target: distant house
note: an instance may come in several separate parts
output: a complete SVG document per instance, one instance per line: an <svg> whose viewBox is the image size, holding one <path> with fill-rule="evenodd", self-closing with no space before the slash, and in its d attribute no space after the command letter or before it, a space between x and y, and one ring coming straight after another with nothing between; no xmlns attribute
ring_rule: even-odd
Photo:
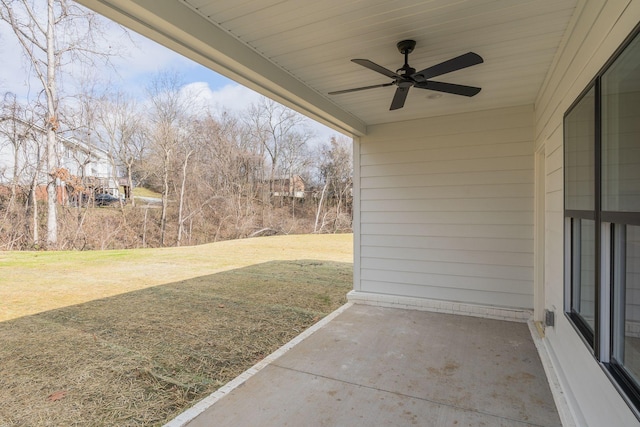
<svg viewBox="0 0 640 427"><path fill-rule="evenodd" d="M71 138L67 138L57 135L56 155L58 167L56 173L58 189L58 200L63 204L75 193L107 192L119 196L118 174L109 157L108 152L93 145ZM45 188L49 179L46 164L46 130L42 127L16 118L0 122L0 185L9 187L15 178L18 186L27 187L34 183L39 188ZM45 194L43 189L38 194Z"/></svg>
<svg viewBox="0 0 640 427"><path fill-rule="evenodd" d="M271 183L271 193L272 197L305 198L305 184L303 179L298 175L293 175L290 177L275 178Z"/></svg>

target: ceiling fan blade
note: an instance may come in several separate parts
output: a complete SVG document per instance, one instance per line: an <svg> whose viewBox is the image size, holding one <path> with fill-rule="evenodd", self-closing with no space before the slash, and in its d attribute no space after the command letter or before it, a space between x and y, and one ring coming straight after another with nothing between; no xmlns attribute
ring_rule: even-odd
<svg viewBox="0 0 640 427"><path fill-rule="evenodd" d="M417 88L425 89L442 92L471 97L477 94L481 91L481 88L477 87L454 84L442 82L434 81L427 81L425 82L417 83L413 86Z"/></svg>
<svg viewBox="0 0 640 427"><path fill-rule="evenodd" d="M441 63L417 72L410 77L419 82L422 82L431 78L482 63L483 63L483 58L477 54L472 52L467 53Z"/></svg>
<svg viewBox="0 0 640 427"><path fill-rule="evenodd" d="M362 87L355 88L329 92L328 95L335 95L353 92L370 89L375 88L383 87L387 87L393 85L393 83L384 83L386 84L381 84Z"/></svg>
<svg viewBox="0 0 640 427"><path fill-rule="evenodd" d="M384 75L391 78L398 79L403 78L398 74L379 65L372 62L372 61L365 59L352 59L351 61L357 64Z"/></svg>
<svg viewBox="0 0 640 427"><path fill-rule="evenodd" d="M393 110L399 109L403 107L408 94L408 92L411 86L399 86L396 91L390 107L390 111Z"/></svg>

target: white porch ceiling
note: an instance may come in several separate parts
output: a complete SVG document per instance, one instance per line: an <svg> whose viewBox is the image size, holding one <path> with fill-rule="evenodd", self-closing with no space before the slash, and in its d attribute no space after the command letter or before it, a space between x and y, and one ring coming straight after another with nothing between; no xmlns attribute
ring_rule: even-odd
<svg viewBox="0 0 640 427"><path fill-rule="evenodd" d="M84 4L188 56L221 73L339 129L356 134L365 132L368 125L516 105L533 104L571 23L578 0L322 0L79 0ZM428 97L436 92L412 88L403 110L388 111L396 86L331 96L327 92L355 87L387 83L390 79L350 62L351 58L365 58L394 71L403 65L403 58L396 48L396 42L406 39L415 39L418 45L409 58L410 65L419 70L472 50L484 58L485 63L439 77L434 80L482 87L482 91L472 98L446 94L434 99Z"/></svg>

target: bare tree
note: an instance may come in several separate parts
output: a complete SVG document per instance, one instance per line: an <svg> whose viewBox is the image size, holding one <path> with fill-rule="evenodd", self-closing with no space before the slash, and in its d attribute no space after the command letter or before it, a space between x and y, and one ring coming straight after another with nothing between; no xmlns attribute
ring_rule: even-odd
<svg viewBox="0 0 640 427"><path fill-rule="evenodd" d="M81 85L81 92L76 94L73 104L61 109L60 116L65 118L68 136L78 144L76 149L65 149L65 157L72 161L61 160L61 166L66 168L70 175L71 182L67 181L67 187L73 185L72 193L77 200L76 207L80 212L82 198L88 196L86 185L86 168L95 156L97 149L95 142L99 111L98 106L99 96L96 89L96 83L86 79Z"/></svg>
<svg viewBox="0 0 640 427"><path fill-rule="evenodd" d="M97 48L97 36L102 34L95 14L68 0L46 0L46 2L30 0L0 0L0 20L9 24L22 50L29 65L28 69L33 72L41 85L45 100L46 111L43 123L46 133L47 144L46 148L47 168L50 177L47 184L47 243L52 246L57 245L58 233L56 202L57 193L55 172L58 166L56 155L56 134L60 129L59 105L60 99L58 84L59 70L66 65L73 64L92 63L99 58L107 59L111 53Z"/></svg>
<svg viewBox="0 0 640 427"><path fill-rule="evenodd" d="M134 100L120 92L107 95L101 99L98 114L98 138L111 155L114 167L123 166L126 174L127 186L130 192L134 187L133 172L135 164L141 161L146 147L146 138L142 114ZM129 194L131 205L135 207L135 199Z"/></svg>
<svg viewBox="0 0 640 427"><path fill-rule="evenodd" d="M331 209L331 212L324 212L324 217L330 217L333 225L332 232L351 229L351 200L353 164L350 140L344 137L332 137L329 143L320 147L319 160L319 171L324 184L320 197L317 210L314 232L321 232L326 223L324 219L319 227L318 223L323 209Z"/></svg>
<svg viewBox="0 0 640 427"><path fill-rule="evenodd" d="M261 144L270 166L269 178L270 184L269 190L272 191L272 184L281 161L282 152L286 143L294 139L293 135L297 133L299 128L305 120L304 116L274 101L267 98L261 98L259 102L250 106L245 120L253 139Z"/></svg>
<svg viewBox="0 0 640 427"><path fill-rule="evenodd" d="M179 139L179 144L177 148L177 158L179 158L181 162L181 167L179 171L181 175L179 192L178 197L178 214L177 223L178 227L176 245L181 246L184 229L184 225L186 218L185 211L187 183L189 176L189 166L191 166L190 161L197 152L199 147L198 141L196 139L196 135L192 134ZM198 179L193 175L190 177Z"/></svg>
<svg viewBox="0 0 640 427"><path fill-rule="evenodd" d="M30 119L30 110L18 102L14 94L7 93L3 99L0 117L0 136L3 143L0 147L0 156L6 160L6 167L10 169L10 180L10 196L7 203L3 207L4 212L0 226L0 234L11 235L4 240L8 250L23 241L30 241L36 245L39 238L39 229L36 199L36 192L38 180L42 165L41 146L39 137L40 133L35 127ZM29 197L24 199L24 211L20 212L18 198L22 195L20 191L25 186L30 186ZM29 223L29 216L33 221L30 227Z"/></svg>
<svg viewBox="0 0 640 427"><path fill-rule="evenodd" d="M304 176L308 175L308 171L312 164L312 156L308 145L313 135L307 128L303 127L301 129L292 132L284 138L282 150L282 155L281 176L286 177L289 187L289 197L291 201L291 212L292 218L295 218L296 212L296 200L298 196L296 193L296 182Z"/></svg>
<svg viewBox="0 0 640 427"><path fill-rule="evenodd" d="M11 151L12 160L11 171L11 196L9 200L9 208L13 206L16 200L18 185L23 166L20 155L25 142L28 131L22 122L23 108L17 101L15 94L10 93L6 93L2 103L2 112L0 118L0 133L3 137L5 143Z"/></svg>
<svg viewBox="0 0 640 427"><path fill-rule="evenodd" d="M178 161L183 172L183 183L181 187L179 205L181 210L183 206L184 187L186 183L186 169L193 152L189 147L193 118L197 116L197 107L193 102L194 94L184 92L181 77L174 72L165 72L157 75L151 82L148 88L152 107L150 121L152 128L150 137L161 166L162 199L161 230L161 244L166 245L166 231L168 206L171 183L180 174L175 167ZM183 219L180 215L177 222L180 229Z"/></svg>

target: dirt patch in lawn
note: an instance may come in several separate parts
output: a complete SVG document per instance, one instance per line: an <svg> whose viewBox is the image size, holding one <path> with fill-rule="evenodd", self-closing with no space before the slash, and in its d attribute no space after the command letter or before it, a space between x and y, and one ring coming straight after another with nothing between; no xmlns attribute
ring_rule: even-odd
<svg viewBox="0 0 640 427"><path fill-rule="evenodd" d="M0 323L0 426L112 426L161 425L238 375L347 301L346 294L352 287L352 264L331 261L297 260L269 262L215 274L205 275L45 312Z"/></svg>

